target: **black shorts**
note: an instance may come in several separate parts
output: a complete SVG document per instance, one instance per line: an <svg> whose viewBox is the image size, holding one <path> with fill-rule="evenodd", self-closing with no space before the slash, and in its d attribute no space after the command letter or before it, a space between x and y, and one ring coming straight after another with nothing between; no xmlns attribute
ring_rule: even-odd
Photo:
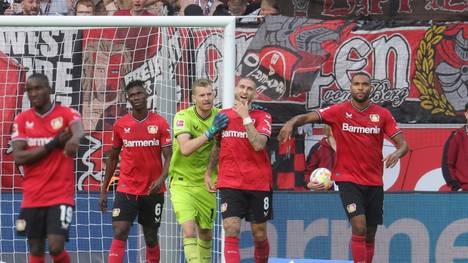
<svg viewBox="0 0 468 263"><path fill-rule="evenodd" d="M343 207L349 219L357 215L365 215L366 219L366 224L370 226L379 225L383 224L383 208L384 192L382 186L369 186L361 185L349 182L335 182L338 186Z"/></svg>
<svg viewBox="0 0 468 263"><path fill-rule="evenodd" d="M222 218L236 217L245 218L247 222L256 223L263 223L273 218L272 197L272 191L264 191L242 190L236 189L224 188L220 189L221 201L221 208Z"/></svg>
<svg viewBox="0 0 468 263"><path fill-rule="evenodd" d="M73 217L73 206L63 204L45 207L29 208L22 208L18 218L16 221L16 230L19 235L23 235L31 239L46 239L49 234L64 236L67 241L69 237L69 230Z"/></svg>
<svg viewBox="0 0 468 263"><path fill-rule="evenodd" d="M158 227L160 226L163 207L164 201L164 193L154 193L149 195L143 196L138 196L119 192L115 192L115 198L112 213L112 221L124 221L133 222L138 214L138 222L143 226L154 226Z"/></svg>

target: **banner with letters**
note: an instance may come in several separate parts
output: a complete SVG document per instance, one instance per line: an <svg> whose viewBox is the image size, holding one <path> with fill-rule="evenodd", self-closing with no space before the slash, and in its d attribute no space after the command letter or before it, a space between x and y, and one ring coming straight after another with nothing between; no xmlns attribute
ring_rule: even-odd
<svg viewBox="0 0 468 263"><path fill-rule="evenodd" d="M362 19L399 21L403 20L410 21L411 24L416 20L462 21L466 20L468 9L468 3L464 0L420 0L416 1L408 0L368 0L364 1L336 0L294 0L290 1L278 1L280 13L286 16L305 16L310 18L329 19Z"/></svg>
<svg viewBox="0 0 468 263"><path fill-rule="evenodd" d="M239 28L236 33L237 49L237 77L248 74L258 82L257 100L272 114L276 132L281 125L292 116L349 99L350 78L353 72L366 71L372 76L372 101L388 108L405 128L412 149L423 149L428 141L418 134L417 125L428 125L435 131L430 135L437 144L431 153L433 157L424 170L409 157L401 161L400 170L392 172L396 180L386 188L391 191L418 189L419 180L430 174L439 174L441 149L443 142L453 128L441 128L440 124L450 123L454 128L463 124L462 108L467 101L468 23L427 24L423 22L404 26L375 22L353 22L341 20L316 20L299 17L279 17L270 17L257 29ZM169 120L176 111L190 105L190 85L197 77L209 77L218 88L222 80L222 33L214 29L196 29L152 28L72 30L68 29L36 31L16 28L0 32L0 76L2 112L2 167L1 186L2 190L21 189L21 171L13 164L9 134L14 115L30 107L24 92L24 80L33 72L43 72L48 76L53 87L55 100L80 111L87 134L77 156L77 186L79 190L98 190L105 168L103 159L111 144L111 127L117 118L128 112L123 87L134 78L146 81L149 94L149 107L157 111ZM304 176L304 164L307 151L315 141L300 137L294 155L286 157L284 150L271 139L270 150L275 177L275 189L293 190ZM441 189L439 182L429 180L424 186L435 191ZM219 106L221 95L218 91L216 102ZM317 131L304 129L306 135Z"/></svg>

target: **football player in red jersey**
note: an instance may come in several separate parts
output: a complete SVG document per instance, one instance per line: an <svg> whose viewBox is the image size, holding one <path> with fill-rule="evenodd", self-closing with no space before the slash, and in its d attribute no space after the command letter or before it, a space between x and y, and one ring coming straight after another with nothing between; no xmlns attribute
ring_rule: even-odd
<svg viewBox="0 0 468 263"><path fill-rule="evenodd" d="M105 212L107 208L107 187L114 173L121 154L119 183L116 191L112 215L112 223L114 231L114 236L109 253L108 263L121 263L124 257L126 241L133 222L138 214L138 222L142 225L146 246L146 262L153 263L160 262L160 251L158 239L158 231L160 224L164 201L165 183L172 154L170 129L166 120L161 116L153 112L149 112L147 108L147 101L148 95L143 81L137 80L127 84L126 89L127 100L131 103L132 111L115 122L113 129L113 145L106 163L105 177L101 188L100 201L101 210ZM164 156L164 163L161 161Z"/></svg>
<svg viewBox="0 0 468 263"><path fill-rule="evenodd" d="M343 206L352 227L352 233L351 246L354 262L367 263L372 262L374 251L374 243L377 226L383 223L383 165L388 168L393 166L408 152L408 146L403 135L391 113L386 109L369 101L372 88L369 75L363 72L359 72L354 75L351 81L351 91L352 99L329 107L294 117L286 123L279 133L278 140L284 143L290 139L293 129L306 123L323 122L331 126L336 140L336 161L332 174L332 178L338 186ZM396 150L384 158L382 154L384 135L392 139L396 146Z"/></svg>
<svg viewBox="0 0 468 263"><path fill-rule="evenodd" d="M255 248L254 255L256 263L268 262L269 252L269 245L267 237L267 221L272 219L272 170L266 146L267 141L271 134L271 115L263 110L252 108L252 103L256 94L256 84L252 79L244 77L240 79L235 89L235 103L233 108L220 111L228 116L228 123L226 127L217 138L217 142L213 148L209 166L205 176L205 181L208 189L214 191L215 187L211 182L209 175L219 159L218 181L216 187L220 190L221 200L221 211L223 219L223 227L225 231L225 243L224 256L227 263L240 263L239 244L241 219L245 218L251 225Z"/></svg>
<svg viewBox="0 0 468 263"><path fill-rule="evenodd" d="M13 157L17 165L22 165L24 169L23 190L23 197L20 214L16 224L17 233L26 235L28 239L30 263L40 263L45 262L45 240L48 239L48 251L54 262L66 263L70 262L70 257L64 247L69 234L69 228L73 215L75 184L73 157L78 149L80 139L83 135L83 127L80 114L75 110L51 101L50 96L52 92L48 79L44 74L34 73L26 81L26 92L32 108L20 114L15 118L12 135Z"/></svg>

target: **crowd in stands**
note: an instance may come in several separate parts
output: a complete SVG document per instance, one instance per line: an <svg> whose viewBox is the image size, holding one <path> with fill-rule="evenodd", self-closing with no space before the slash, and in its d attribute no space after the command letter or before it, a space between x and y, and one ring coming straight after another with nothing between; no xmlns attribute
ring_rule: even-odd
<svg viewBox="0 0 468 263"><path fill-rule="evenodd" d="M166 16L170 15L199 16L262 16L279 14L277 0L0 0L0 14L7 15L78 15L83 16L98 15L102 16L119 15L128 15L129 10L131 15L145 15Z"/></svg>

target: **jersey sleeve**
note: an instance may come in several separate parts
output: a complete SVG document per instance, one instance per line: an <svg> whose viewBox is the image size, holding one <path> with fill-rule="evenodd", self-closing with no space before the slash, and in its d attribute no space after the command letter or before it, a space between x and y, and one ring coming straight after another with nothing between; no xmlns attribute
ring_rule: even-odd
<svg viewBox="0 0 468 263"><path fill-rule="evenodd" d="M120 130L118 124L118 122L116 122L113 127L112 144L114 148L121 148L123 143L122 144L122 139L120 134Z"/></svg>
<svg viewBox="0 0 468 263"><path fill-rule="evenodd" d="M172 142L170 129L169 125L165 119L161 118L161 136L160 140L161 142L161 146L164 147L172 145Z"/></svg>
<svg viewBox="0 0 468 263"><path fill-rule="evenodd" d="M329 124L334 123L337 121L337 117L339 114L339 108L341 108L337 105L333 105L335 106L330 106L325 108L317 109L316 112L320 117L321 118L321 122Z"/></svg>
<svg viewBox="0 0 468 263"><path fill-rule="evenodd" d="M23 118L22 119L21 115L17 115L19 116L15 117L14 122L12 128L11 139L12 141L21 140L26 140L27 138L26 134L25 133L25 126Z"/></svg>
<svg viewBox="0 0 468 263"><path fill-rule="evenodd" d="M385 110L385 115L384 129L384 133L391 138L392 138L398 134L401 133L401 129L398 126L396 121L392 115L388 110Z"/></svg>
<svg viewBox="0 0 468 263"><path fill-rule="evenodd" d="M186 133L192 134L191 133L191 122L188 114L187 114L183 112L180 112L176 114L173 121L173 128L174 138L181 134Z"/></svg>
<svg viewBox="0 0 468 263"><path fill-rule="evenodd" d="M270 114L266 112L263 112L263 114L259 115L256 120L255 123L255 127L256 129L259 133L268 137L272 136L271 135L272 118Z"/></svg>
<svg viewBox="0 0 468 263"><path fill-rule="evenodd" d="M78 111L72 108L67 108L66 114L65 117L68 124L69 125L75 122L77 122L82 120L81 115Z"/></svg>

